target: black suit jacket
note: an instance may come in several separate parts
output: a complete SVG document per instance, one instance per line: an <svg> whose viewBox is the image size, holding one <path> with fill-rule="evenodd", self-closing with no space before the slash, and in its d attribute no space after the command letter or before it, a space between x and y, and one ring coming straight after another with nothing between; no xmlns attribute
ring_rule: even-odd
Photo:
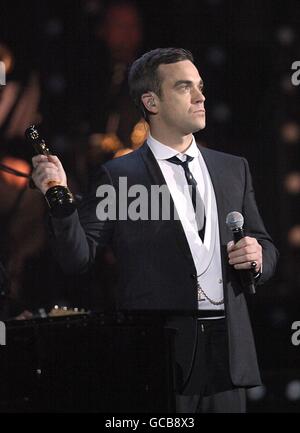
<svg viewBox="0 0 300 433"><path fill-rule="evenodd" d="M126 156L110 161L102 166L90 195L84 200L78 215L77 211L64 219L52 218L53 245L56 256L65 272L70 273L83 272L92 265L96 252L96 248L106 245L111 242L117 259L119 275L119 283L116 296L117 308L128 310L168 310L179 312L176 322L179 333L177 352L177 359L183 371L183 378L188 372L194 345L195 329L195 318L186 314L180 319L181 312L188 313L197 311L197 282L196 271L189 246L181 222L175 219L170 220L144 221L121 220L100 222L96 215L96 208L99 201L95 192L98 185L107 183L113 185L118 193L119 177L127 177L128 187L137 184L143 185L150 191L151 185L165 185L165 180L155 158L146 142L140 149ZM226 315L227 320L231 378L235 386L253 386L261 384L252 332L245 297L236 272L228 264L226 246L233 236L225 223L226 215L233 210L242 213L245 221L244 228L248 235L257 238L263 249L263 270L259 284L269 279L274 272L277 259L277 251L263 224L256 205L249 168L245 159L200 147L200 149L208 168L215 192L218 212Z"/></svg>

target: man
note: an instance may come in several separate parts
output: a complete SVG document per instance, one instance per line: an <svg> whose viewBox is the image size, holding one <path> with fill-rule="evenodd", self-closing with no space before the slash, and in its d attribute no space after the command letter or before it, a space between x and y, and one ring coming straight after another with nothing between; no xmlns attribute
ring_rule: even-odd
<svg viewBox="0 0 300 433"><path fill-rule="evenodd" d="M126 179L128 190L133 186L143 185L150 194L152 185L165 186L170 194L176 217L141 219L119 217L99 220L99 200L94 189L81 210L79 219L77 210L61 219L52 212L53 241L56 255L66 272L84 271L93 264L96 248L112 243L119 267L119 284L116 296L117 307L121 309L167 310L179 313L170 323L179 330L176 342L177 380L177 412L245 412L245 388L261 384L251 327L244 294L238 271L255 267L255 282L260 285L271 277L276 265L277 253L258 213L247 162L241 158L198 147L192 133L205 128L205 112L202 80L193 62L192 54L182 49L169 48L150 51L134 62L130 70L129 81L131 95L150 125L150 135L145 144L135 152L107 163L100 170L96 186L107 184L114 187L117 193L107 203L116 204L118 211L123 205L124 197L118 198L121 191L120 179ZM49 182L54 180L67 187L66 175L57 157L35 156L33 179L43 193L47 191ZM226 216L231 211L242 212L245 222L244 227L248 235L233 245L232 234L225 224ZM132 194L128 194L128 209L133 203Z"/></svg>

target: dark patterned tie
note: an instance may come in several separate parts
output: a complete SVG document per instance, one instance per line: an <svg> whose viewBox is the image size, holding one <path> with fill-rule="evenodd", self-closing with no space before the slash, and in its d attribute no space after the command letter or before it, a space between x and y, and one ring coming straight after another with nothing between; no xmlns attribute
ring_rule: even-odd
<svg viewBox="0 0 300 433"><path fill-rule="evenodd" d="M191 187L189 189L191 196L192 202L195 212L196 221L200 238L204 241L205 226L206 222L205 211L205 207L201 197L197 189L197 183L190 170L188 165L190 161L194 158L186 154L186 161L182 161L176 156L175 156L166 160L177 165L181 165L183 167L185 175L187 182Z"/></svg>

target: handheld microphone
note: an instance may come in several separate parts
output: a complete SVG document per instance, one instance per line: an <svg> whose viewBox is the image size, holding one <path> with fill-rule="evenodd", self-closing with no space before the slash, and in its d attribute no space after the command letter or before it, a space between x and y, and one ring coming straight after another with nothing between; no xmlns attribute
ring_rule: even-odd
<svg viewBox="0 0 300 433"><path fill-rule="evenodd" d="M228 213L226 220L226 224L233 234L233 239L236 244L240 240L245 237L244 231L243 229L244 219L242 214L236 211ZM240 275L242 284L246 292L250 294L256 294L254 280L254 276L251 270L245 269L247 270L239 270Z"/></svg>

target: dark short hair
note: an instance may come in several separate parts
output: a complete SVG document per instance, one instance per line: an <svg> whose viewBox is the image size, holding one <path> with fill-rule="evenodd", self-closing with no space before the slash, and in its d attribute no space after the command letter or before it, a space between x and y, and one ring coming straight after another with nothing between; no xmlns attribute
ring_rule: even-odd
<svg viewBox="0 0 300 433"><path fill-rule="evenodd" d="M194 63L193 55L190 51L180 48L158 48L144 54L133 63L129 71L129 76L128 80L130 93L133 100L145 119L148 120L148 112L145 108L140 97L146 92L151 91L161 97L161 87L162 81L160 76L158 73L158 67L162 64L167 64L176 63L181 61L188 60Z"/></svg>

